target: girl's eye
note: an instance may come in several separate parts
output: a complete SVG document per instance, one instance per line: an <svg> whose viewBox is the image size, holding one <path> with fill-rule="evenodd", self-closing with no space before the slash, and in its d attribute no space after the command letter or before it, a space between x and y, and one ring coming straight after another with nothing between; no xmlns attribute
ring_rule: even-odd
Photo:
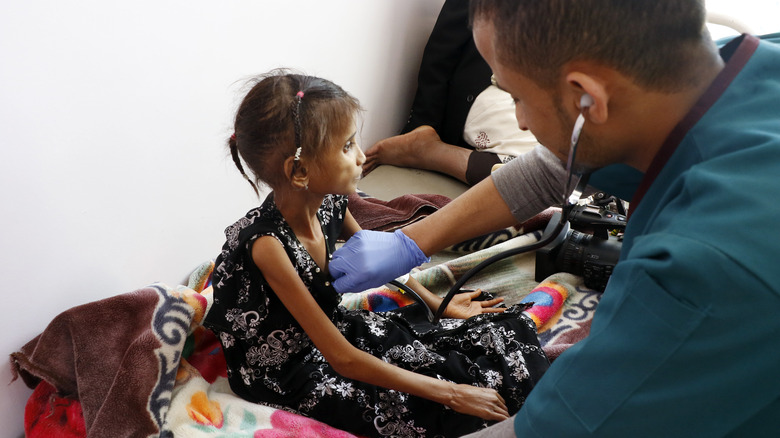
<svg viewBox="0 0 780 438"><path fill-rule="evenodd" d="M350 140L345 143L343 149L345 150L343 151L348 151L353 147L354 143L354 142Z"/></svg>

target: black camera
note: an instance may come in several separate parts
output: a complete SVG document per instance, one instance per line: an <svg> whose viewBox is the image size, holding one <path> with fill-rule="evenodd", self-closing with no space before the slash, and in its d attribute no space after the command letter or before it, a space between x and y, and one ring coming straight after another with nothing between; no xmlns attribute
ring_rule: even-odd
<svg viewBox="0 0 780 438"><path fill-rule="evenodd" d="M623 205L619 199L600 193L595 193L588 203L574 205L569 212L564 227L553 241L536 252L535 280L540 281L557 272L567 272L583 277L585 286L598 291L603 291L615 265L618 261L622 245L622 232L625 228L627 219ZM545 234L553 232L561 220L563 212L555 212L548 225ZM614 202L616 209L610 209L609 204Z"/></svg>

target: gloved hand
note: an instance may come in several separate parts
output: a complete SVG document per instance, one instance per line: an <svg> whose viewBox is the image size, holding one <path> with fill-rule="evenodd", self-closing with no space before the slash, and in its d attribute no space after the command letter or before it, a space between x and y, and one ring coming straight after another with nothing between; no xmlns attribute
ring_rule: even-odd
<svg viewBox="0 0 780 438"><path fill-rule="evenodd" d="M431 260L420 249L414 241L404 234L401 230L397 230L393 233L363 230L354 234L342 247L335 251L329 265L329 270L334 279L333 285L338 293L357 292L382 285L410 271L415 267Z"/></svg>

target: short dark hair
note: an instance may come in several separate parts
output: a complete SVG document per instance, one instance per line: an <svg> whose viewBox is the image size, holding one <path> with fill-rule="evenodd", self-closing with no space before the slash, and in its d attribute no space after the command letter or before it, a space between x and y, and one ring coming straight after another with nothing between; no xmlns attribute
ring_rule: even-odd
<svg viewBox="0 0 780 438"><path fill-rule="evenodd" d="M235 165L257 192L256 183L262 182L271 187L283 182L282 165L284 159L294 155L299 145L302 150L300 155L315 160L323 151L323 146L330 145L336 140L334 136L343 134L361 108L358 100L331 81L317 77L294 73L284 69L277 69L251 80L252 87L241 103L235 116L234 133L227 142ZM245 162L255 176L254 182L246 175L239 157Z"/></svg>
<svg viewBox="0 0 780 438"><path fill-rule="evenodd" d="M547 88L551 87L558 78L562 67L568 62L576 60L588 60L604 64L635 80L637 84L648 89L673 91L692 84L697 58L691 56L692 50L711 39L705 25L706 11L703 0L472 0L470 5L471 23L483 20L492 24L494 31L494 47L501 62Z"/></svg>

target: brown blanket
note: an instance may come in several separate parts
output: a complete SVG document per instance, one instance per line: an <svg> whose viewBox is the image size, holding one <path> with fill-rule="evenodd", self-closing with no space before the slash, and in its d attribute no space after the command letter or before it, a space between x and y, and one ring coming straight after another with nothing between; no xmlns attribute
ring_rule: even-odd
<svg viewBox="0 0 780 438"><path fill-rule="evenodd" d="M15 379L20 375L28 387L34 388L42 379L58 389L60 395L76 398L81 402L88 437L157 436L166 435L163 430L183 346L195 316L205 310L205 300L194 292L172 290L163 285L155 285L135 291L72 308L57 316L40 335L29 342L10 357L12 371Z"/></svg>
<svg viewBox="0 0 780 438"><path fill-rule="evenodd" d="M384 201L370 196L361 192L349 194L348 202L350 211L362 228L367 230L388 231L393 231L418 220L431 214L451 201L447 196L433 194L409 194L401 196L389 201Z"/></svg>

